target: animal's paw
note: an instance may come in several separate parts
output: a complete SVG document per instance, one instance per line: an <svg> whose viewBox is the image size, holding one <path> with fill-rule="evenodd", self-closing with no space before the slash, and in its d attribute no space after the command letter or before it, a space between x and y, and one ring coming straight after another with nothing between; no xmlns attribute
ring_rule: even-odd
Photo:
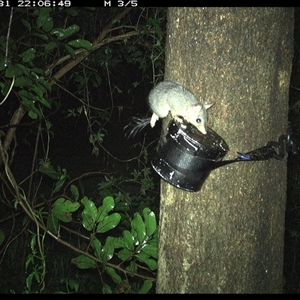
<svg viewBox="0 0 300 300"><path fill-rule="evenodd" d="M159 117L155 114L153 113L151 117L150 124L151 127L153 128L155 125L156 121L160 120L159 119Z"/></svg>
<svg viewBox="0 0 300 300"><path fill-rule="evenodd" d="M173 119L178 122L181 123L183 123L184 119L182 117L178 116L174 116Z"/></svg>

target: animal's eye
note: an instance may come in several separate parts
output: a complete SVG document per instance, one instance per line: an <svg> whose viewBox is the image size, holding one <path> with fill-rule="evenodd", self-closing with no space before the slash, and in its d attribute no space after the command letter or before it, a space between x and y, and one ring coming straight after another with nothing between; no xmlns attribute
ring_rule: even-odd
<svg viewBox="0 0 300 300"><path fill-rule="evenodd" d="M197 123L201 123L202 122L201 118L197 118L196 121Z"/></svg>

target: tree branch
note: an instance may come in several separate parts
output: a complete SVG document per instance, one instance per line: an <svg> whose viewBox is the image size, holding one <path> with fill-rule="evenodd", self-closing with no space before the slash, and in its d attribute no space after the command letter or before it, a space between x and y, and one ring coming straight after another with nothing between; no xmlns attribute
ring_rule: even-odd
<svg viewBox="0 0 300 300"><path fill-rule="evenodd" d="M101 46L98 46L104 39L106 36L110 31L113 25L117 21L121 20L131 9L132 8L126 8L125 10L120 13L103 29L99 35L94 41L92 44L93 45L93 49L92 51L99 48ZM52 80L56 81L58 80L70 70L73 68L84 59L92 52L90 51L85 51L75 59L71 61L57 72L52 78Z"/></svg>
<svg viewBox="0 0 300 300"><path fill-rule="evenodd" d="M58 242L68 247L74 251L90 258L98 263L103 264L103 263L100 259L89 253L76 247L57 236L47 229L45 225L41 223L41 221L35 216L35 212L28 202L26 198L20 193L20 189L12 173L8 164L8 157L6 152L3 147L2 143L0 138L0 157L2 157L2 161L4 162L5 172L14 190L18 205L20 205L23 210L30 219L34 222L38 229L42 230ZM126 274L130 274L135 276L153 281L157 280L152 277L147 276L134 272L124 269L118 265L106 261L106 265L116 269Z"/></svg>
<svg viewBox="0 0 300 300"><path fill-rule="evenodd" d="M26 110L23 105L20 105L14 113L11 119L10 124L14 125L19 123L23 117L26 113ZM9 128L6 134L5 139L3 143L3 147L5 151L7 151L15 135L16 127L13 127ZM3 162L2 157L3 156L0 156L0 167Z"/></svg>
<svg viewBox="0 0 300 300"><path fill-rule="evenodd" d="M90 54L91 52L96 50L109 43L116 42L114 41L124 40L125 38L129 38L136 35L140 34L142 32L136 31L132 31L121 35L116 36L112 36L105 39L101 42L97 44L93 45L93 50L89 51L83 49L79 49L75 51L75 55L79 55L84 55L84 58ZM46 74L48 74L50 73L52 69L66 61L70 59L72 57L69 55L65 55L67 56L62 57L47 69ZM58 74L56 73L53 77L54 77ZM80 57L80 61L82 60L81 56ZM79 63L78 61L77 64Z"/></svg>
<svg viewBox="0 0 300 300"><path fill-rule="evenodd" d="M112 27L116 22L120 20L127 14L128 14L131 8L126 8L120 13L112 20L110 22L101 32L98 37L94 40L93 45L94 50L98 49L103 45L116 40L113 38L109 39L106 43L101 43L110 31ZM56 73L52 78L49 84L52 84L59 79L84 59L92 52L89 51L85 51L74 60L71 61ZM23 107L22 103L14 113L11 120L10 124L18 124L26 113L27 112L24 106ZM5 139L3 143L3 150L7 151L12 141L16 131L16 127L12 127L8 129L6 134ZM3 162L0 155L0 167ZM133 36L134 31L128 36ZM123 34L123 38L126 37L126 33L125 36ZM135 33L138 34L138 32Z"/></svg>

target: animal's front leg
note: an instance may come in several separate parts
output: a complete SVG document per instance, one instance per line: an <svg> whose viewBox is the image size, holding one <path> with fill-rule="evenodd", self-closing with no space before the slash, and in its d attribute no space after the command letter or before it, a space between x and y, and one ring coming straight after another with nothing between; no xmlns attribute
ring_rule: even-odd
<svg viewBox="0 0 300 300"><path fill-rule="evenodd" d="M160 120L159 119L159 118L154 112L151 117L150 124L152 128L155 126L156 121Z"/></svg>

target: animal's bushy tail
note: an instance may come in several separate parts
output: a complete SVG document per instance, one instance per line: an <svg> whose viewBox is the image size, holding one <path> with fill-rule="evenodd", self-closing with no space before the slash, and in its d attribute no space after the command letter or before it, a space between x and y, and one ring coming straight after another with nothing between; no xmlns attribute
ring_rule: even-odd
<svg viewBox="0 0 300 300"><path fill-rule="evenodd" d="M124 135L126 139L130 139L134 137L135 136L147 126L150 122L151 118L149 117L136 117L134 116L130 118L130 122L124 127Z"/></svg>

